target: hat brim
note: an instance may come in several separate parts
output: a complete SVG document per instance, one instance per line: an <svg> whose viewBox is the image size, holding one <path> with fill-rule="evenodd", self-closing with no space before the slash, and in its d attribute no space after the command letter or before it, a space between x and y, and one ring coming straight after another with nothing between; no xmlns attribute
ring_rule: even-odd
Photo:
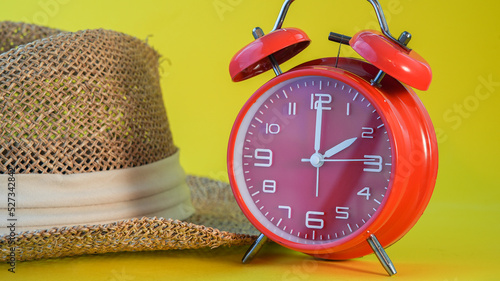
<svg viewBox="0 0 500 281"><path fill-rule="evenodd" d="M21 232L14 236L6 235L0 236L0 261L7 261L14 255L16 261L20 261L114 252L195 249L208 247L213 248L224 246L246 245L254 242L257 230L250 224L241 211L235 201L229 185L223 182L195 176L187 176L187 183L190 188L193 204L196 210L195 214L184 221L174 220L166 218L148 217L136 218L104 224L88 225L78 225Z"/></svg>

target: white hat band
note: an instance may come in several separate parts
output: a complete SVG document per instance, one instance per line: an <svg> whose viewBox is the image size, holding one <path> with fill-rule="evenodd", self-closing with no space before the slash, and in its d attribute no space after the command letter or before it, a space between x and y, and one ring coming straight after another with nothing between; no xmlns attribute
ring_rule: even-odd
<svg viewBox="0 0 500 281"><path fill-rule="evenodd" d="M194 213L194 208L191 203L189 188L185 181L185 174L179 163L179 150L176 153L165 159L149 164L136 167L106 171L65 175L59 174L16 174L12 177L6 174L0 174L0 235L9 234L16 228L14 232L63 226L99 224L143 216L155 216L176 219L185 219Z"/></svg>

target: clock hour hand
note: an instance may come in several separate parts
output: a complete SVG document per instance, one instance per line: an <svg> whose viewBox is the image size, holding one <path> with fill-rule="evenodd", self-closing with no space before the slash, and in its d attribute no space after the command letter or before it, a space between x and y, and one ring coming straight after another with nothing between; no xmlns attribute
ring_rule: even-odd
<svg viewBox="0 0 500 281"><path fill-rule="evenodd" d="M328 158L338 153L352 145L355 141L356 141L357 137L353 137L355 138L348 139L340 143L326 151L324 155L323 154L324 158Z"/></svg>

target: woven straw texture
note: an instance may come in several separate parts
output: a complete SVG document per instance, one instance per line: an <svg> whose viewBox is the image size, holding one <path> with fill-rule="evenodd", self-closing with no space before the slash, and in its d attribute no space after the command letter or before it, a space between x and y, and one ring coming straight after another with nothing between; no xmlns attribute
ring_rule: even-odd
<svg viewBox="0 0 500 281"><path fill-rule="evenodd" d="M0 115L2 122L0 156L0 171L4 172L11 168L16 173L51 173L66 174L99 171L139 166L166 158L176 152L169 127L159 82L158 64L159 54L145 43L131 36L107 30L88 30L71 33L24 24L7 22L0 25L0 45L4 52L0 56Z"/></svg>
<svg viewBox="0 0 500 281"><path fill-rule="evenodd" d="M235 233L248 233L257 234L256 230L247 221L232 197L230 188L227 184L200 177L188 176L187 182L191 189L193 202L196 208L195 220L201 219L206 226L175 220L159 218L146 218L127 220L110 224L90 226L77 226L19 233L12 240L10 236L0 236L0 262L9 260L11 252L10 248L15 246L16 260L21 261L91 254L97 254L113 252L194 249L211 247L247 245L255 241L255 236ZM211 226L219 227L234 232L222 231Z"/></svg>
<svg viewBox="0 0 500 281"><path fill-rule="evenodd" d="M10 168L15 174L28 173L44 173L71 174L134 167L158 161L174 154L177 150L173 143L159 83L158 63L159 55L145 43L133 37L107 30L89 30L72 33L22 23L2 22L0 26L0 95L0 116L3 123L0 133L0 173L6 173ZM19 233L13 236L0 236L0 261L7 261L14 247L17 261L112 252L181 249L190 249L248 244L255 239L256 230L248 222L235 202L228 184L189 175L187 179L196 213L186 222L160 218L137 218L103 225L85 226L72 226Z"/></svg>

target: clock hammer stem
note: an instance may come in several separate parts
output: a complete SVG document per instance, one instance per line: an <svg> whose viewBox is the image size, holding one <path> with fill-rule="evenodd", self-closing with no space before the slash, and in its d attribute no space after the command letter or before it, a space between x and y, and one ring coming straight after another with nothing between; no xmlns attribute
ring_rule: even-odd
<svg viewBox="0 0 500 281"><path fill-rule="evenodd" d="M283 73L274 55L269 55L268 57L272 65L275 75L278 76ZM263 30L259 27L255 27L252 32L253 35L255 39L257 39L264 36L264 34Z"/></svg>
<svg viewBox="0 0 500 281"><path fill-rule="evenodd" d="M412 38L410 33L405 31L400 35L400 36L397 41L402 47L406 47ZM371 85L373 86L380 87L382 79L384 78L386 74L384 71L380 70L379 71L375 78L370 81Z"/></svg>
<svg viewBox="0 0 500 281"><path fill-rule="evenodd" d="M265 235L261 233L258 237L250 247L247 251L242 259L242 263L244 263L245 264L250 262L256 255L260 250L265 243L266 243L268 239Z"/></svg>
<svg viewBox="0 0 500 281"><path fill-rule="evenodd" d="M379 242L375 235L371 234L367 241L382 265L389 275L391 276L397 273L396 269L395 269L394 265L387 254L382 246Z"/></svg>

